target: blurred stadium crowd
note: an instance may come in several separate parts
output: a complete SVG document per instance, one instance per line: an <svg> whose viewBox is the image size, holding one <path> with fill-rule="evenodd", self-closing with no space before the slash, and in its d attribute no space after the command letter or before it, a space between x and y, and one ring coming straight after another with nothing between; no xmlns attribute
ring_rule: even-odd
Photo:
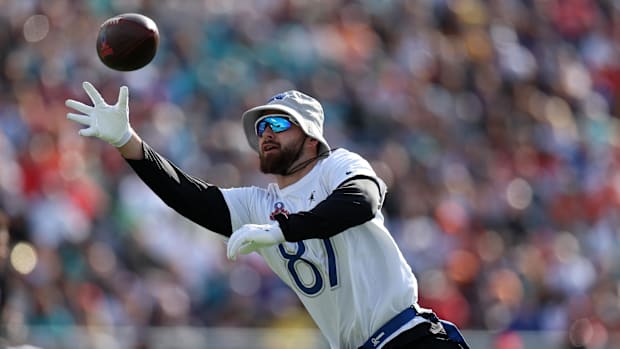
<svg viewBox="0 0 620 349"><path fill-rule="evenodd" d="M247 144L239 123L242 112L280 91L294 87L320 99L326 111L326 136L332 146L349 148L366 156L391 188L384 209L387 223L419 279L421 304L464 328L497 332L496 348L517 348L510 331L566 331L565 347L610 348L620 343L620 58L620 2L611 0L430 0L410 1L284 0L228 1L0 0L0 277L3 336L18 336L22 326L49 326L59 336L63 325L174 326L313 326L295 297L254 254L230 264L220 239L167 209L134 175L114 149L100 141L78 137L76 125L65 120L67 97L87 101L80 82L92 81L112 103L122 83L130 86L130 122L150 145L188 172L220 186L263 185L270 180L258 171L256 157ZM112 72L98 61L94 47L97 28L107 17L124 12L141 12L157 21L162 39L156 59L143 70L128 73ZM359 256L371 261L382 256Z"/></svg>

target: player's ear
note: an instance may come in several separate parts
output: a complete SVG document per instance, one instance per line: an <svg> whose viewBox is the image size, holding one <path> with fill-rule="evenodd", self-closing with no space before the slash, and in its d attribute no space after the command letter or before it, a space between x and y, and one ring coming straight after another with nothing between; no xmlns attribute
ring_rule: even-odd
<svg viewBox="0 0 620 349"><path fill-rule="evenodd" d="M307 137L306 142L306 146L314 150L318 153L319 143L320 142L316 139L311 137Z"/></svg>
<svg viewBox="0 0 620 349"><path fill-rule="evenodd" d="M309 141L312 145L316 145L318 144L318 140L314 138L310 137L309 136Z"/></svg>

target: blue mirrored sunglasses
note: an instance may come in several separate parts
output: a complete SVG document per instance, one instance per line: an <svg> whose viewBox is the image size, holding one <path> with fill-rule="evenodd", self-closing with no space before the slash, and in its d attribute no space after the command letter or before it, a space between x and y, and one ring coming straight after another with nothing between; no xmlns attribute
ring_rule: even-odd
<svg viewBox="0 0 620 349"><path fill-rule="evenodd" d="M255 124L256 133L259 138L261 138L267 126L269 126L274 133L282 132L288 130L292 125L294 123L290 117L290 116L283 114L273 114L264 116L258 119Z"/></svg>

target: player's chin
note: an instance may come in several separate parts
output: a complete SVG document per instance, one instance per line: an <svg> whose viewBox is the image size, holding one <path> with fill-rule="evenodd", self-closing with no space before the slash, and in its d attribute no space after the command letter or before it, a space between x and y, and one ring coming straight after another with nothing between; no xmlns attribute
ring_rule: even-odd
<svg viewBox="0 0 620 349"><path fill-rule="evenodd" d="M277 155L275 151L271 151L269 154L265 154L261 153L260 160L260 168L263 173L274 174L280 173L283 166L282 166L281 162L281 157Z"/></svg>

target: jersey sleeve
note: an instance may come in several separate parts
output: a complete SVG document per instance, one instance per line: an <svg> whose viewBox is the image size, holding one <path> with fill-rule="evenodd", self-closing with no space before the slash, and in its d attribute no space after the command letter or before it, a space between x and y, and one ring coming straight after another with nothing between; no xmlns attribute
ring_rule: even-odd
<svg viewBox="0 0 620 349"><path fill-rule="evenodd" d="M358 154L344 149L337 149L325 161L323 175L323 182L330 193L345 182L355 177L366 177L375 181L379 189L381 197L380 203L383 202L387 188L383 180L379 178L367 160L363 158Z"/></svg>
<svg viewBox="0 0 620 349"><path fill-rule="evenodd" d="M257 210L256 203L260 201L262 196L266 195L265 190L257 187L250 187L221 188L221 191L228 208L229 208L232 231L239 229L243 224L254 223L257 221Z"/></svg>

